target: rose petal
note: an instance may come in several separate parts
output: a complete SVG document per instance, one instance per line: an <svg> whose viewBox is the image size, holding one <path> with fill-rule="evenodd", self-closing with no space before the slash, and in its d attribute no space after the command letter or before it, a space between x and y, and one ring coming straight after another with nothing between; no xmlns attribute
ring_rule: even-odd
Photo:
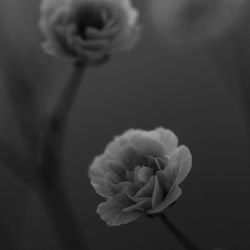
<svg viewBox="0 0 250 250"><path fill-rule="evenodd" d="M155 176L151 176L149 182L144 185L135 195L135 197L139 198L144 197L152 197L153 189L154 191Z"/></svg>
<svg viewBox="0 0 250 250"><path fill-rule="evenodd" d="M104 179L104 168L102 168L103 164L103 157L99 156L95 158L89 169L89 170L88 174L91 181L91 184L95 190L98 194L104 197L108 197L112 195L112 194L109 189L105 186Z"/></svg>
<svg viewBox="0 0 250 250"><path fill-rule="evenodd" d="M108 185L109 187L111 186L112 191L113 189L113 193L115 190L115 193L113 194L121 193L125 191L130 187L134 185L135 184L129 181L122 181L122 182L115 184L109 183L105 185Z"/></svg>
<svg viewBox="0 0 250 250"><path fill-rule="evenodd" d="M165 169L157 171L156 175L157 174L160 185L165 194L167 194L175 182L178 177L179 173L178 171L178 167L174 165L178 165L178 163L173 163L170 161L169 160L169 164Z"/></svg>
<svg viewBox="0 0 250 250"><path fill-rule="evenodd" d="M158 179L158 176L155 176L154 180L155 180L153 193L152 198L152 208L153 208L162 202L163 199L165 195L164 196L164 192L163 192Z"/></svg>
<svg viewBox="0 0 250 250"><path fill-rule="evenodd" d="M157 157L157 156L161 157L164 153L164 148L163 143L153 138L148 136L147 133L139 134L140 133L136 134L130 139L130 141L134 146L136 148L140 155L149 155Z"/></svg>
<svg viewBox="0 0 250 250"><path fill-rule="evenodd" d="M111 28L110 27L107 31L106 29L103 31L98 30L91 27L86 29L86 35L87 39L91 40L104 39L111 39L120 31L119 26L115 26Z"/></svg>
<svg viewBox="0 0 250 250"><path fill-rule="evenodd" d="M113 184L117 184L121 182L122 181L120 177L116 174L113 172L107 172L104 174L104 178L105 182L111 183Z"/></svg>
<svg viewBox="0 0 250 250"><path fill-rule="evenodd" d="M79 47L83 50L89 50L95 52L93 51L98 51L106 49L108 49L109 43L110 42L104 39L94 40L84 40L81 38L76 36L72 38L71 45L73 47Z"/></svg>
<svg viewBox="0 0 250 250"><path fill-rule="evenodd" d="M169 155L172 153L175 148L177 148L178 144L178 139L177 137L171 130L162 128L160 127L161 128L157 128L156 131L159 135L159 139L164 143L164 146L166 150L166 154Z"/></svg>
<svg viewBox="0 0 250 250"><path fill-rule="evenodd" d="M108 172L104 174L104 183L105 187L109 190L112 195L115 195L121 190L119 189L117 184L120 184L121 180L116 174L111 172Z"/></svg>
<svg viewBox="0 0 250 250"><path fill-rule="evenodd" d="M164 210L170 205L177 200L180 196L182 192L181 188L180 188L177 186L176 186L172 188L172 189L161 203L154 207L148 211L147 212L147 213L152 214L158 213L163 211Z"/></svg>
<svg viewBox="0 0 250 250"><path fill-rule="evenodd" d="M120 153L120 157L122 164L126 169L130 171L132 170L137 166L138 160L139 159L137 149L131 144L127 144L122 147Z"/></svg>
<svg viewBox="0 0 250 250"><path fill-rule="evenodd" d="M106 222L108 226L117 226L119 225L128 223L134 220L138 217L139 217L141 213L137 212L124 212L123 209L132 205L133 205L133 203L127 196L122 194L119 194L109 199L105 202L99 204L97 208L97 212L100 216Z"/></svg>
<svg viewBox="0 0 250 250"><path fill-rule="evenodd" d="M173 161L177 163L173 165L175 169L178 173L178 175L175 182L176 185L180 184L186 177L190 171L191 170L192 162L192 156L190 151L187 147L182 145L183 146L178 147L178 148L170 158L170 161Z"/></svg>
<svg viewBox="0 0 250 250"><path fill-rule="evenodd" d="M126 176L126 172L120 163L114 160L105 159L104 162L105 166L103 166L105 172L108 171L114 172L117 176L118 175L121 180L127 180Z"/></svg>
<svg viewBox="0 0 250 250"><path fill-rule="evenodd" d="M142 212L146 211L151 208L151 198L144 198L144 199L131 206L127 207L123 209L123 212L135 212L137 211Z"/></svg>
<svg viewBox="0 0 250 250"><path fill-rule="evenodd" d="M148 167L144 167L140 168L137 174L137 179L143 183L147 183L152 175L154 174L154 170Z"/></svg>

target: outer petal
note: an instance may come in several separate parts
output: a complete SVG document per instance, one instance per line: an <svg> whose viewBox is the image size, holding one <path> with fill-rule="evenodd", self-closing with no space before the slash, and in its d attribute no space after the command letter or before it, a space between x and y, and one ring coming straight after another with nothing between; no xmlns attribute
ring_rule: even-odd
<svg viewBox="0 0 250 250"><path fill-rule="evenodd" d="M183 146L178 147L178 148L171 157L170 160L175 162L177 164L174 164L175 167L178 174L177 178L175 182L176 185L180 184L186 177L190 171L192 166L192 156L190 151L187 147L182 145Z"/></svg>
<svg viewBox="0 0 250 250"><path fill-rule="evenodd" d="M162 142L151 136L146 133L140 134L139 132L137 135L137 132L132 138L131 136L130 141L135 147L141 156L142 155L149 155L157 157L157 156L161 157L165 152L164 146Z"/></svg>
<svg viewBox="0 0 250 250"><path fill-rule="evenodd" d="M88 175L90 179L91 183L91 184L95 190L98 194L104 197L108 197L111 195L112 195L109 190L105 187L104 180L104 174L101 168L100 167L102 163L102 156L101 158L100 156L95 158L89 169Z"/></svg>
<svg viewBox="0 0 250 250"><path fill-rule="evenodd" d="M122 210L133 205L134 204L126 195L120 194L114 197L109 199L105 202L100 204L97 208L97 212L100 216L106 222L108 226L117 226L119 225L128 223L134 220L139 217L141 213L137 211L135 212L125 212Z"/></svg>
<svg viewBox="0 0 250 250"><path fill-rule="evenodd" d="M159 213L166 209L167 207L177 200L180 196L182 192L181 188L180 188L177 186L176 186L172 188L172 189L165 198L162 203L158 204L157 206L153 208L148 211L147 212L147 213L152 214Z"/></svg>
<svg viewBox="0 0 250 250"><path fill-rule="evenodd" d="M154 189L152 197L152 208L156 207L158 205L162 202L165 195L164 196L164 192L163 192L161 187L157 176L155 176L155 180Z"/></svg>
<svg viewBox="0 0 250 250"><path fill-rule="evenodd" d="M177 148L178 144L178 139L177 137L171 130L162 128L160 127L161 128L157 128L156 131L158 134L160 141L163 142L164 146L165 146L166 154L169 155Z"/></svg>
<svg viewBox="0 0 250 250"><path fill-rule="evenodd" d="M107 159L105 154L95 158L93 162L90 166L88 174L91 181L91 183L95 190L98 194L104 197L109 197L114 195L114 189L109 188L113 185L107 185L107 181L112 184L117 184L119 181L122 182L124 181L126 173L119 163L113 160L111 160ZM105 176L106 173L106 178Z"/></svg>
<svg viewBox="0 0 250 250"><path fill-rule="evenodd" d="M167 194L176 181L179 175L179 164L176 162L172 162L170 161L168 166L162 170L158 171L157 170L157 174L159 181L159 182L165 194Z"/></svg>

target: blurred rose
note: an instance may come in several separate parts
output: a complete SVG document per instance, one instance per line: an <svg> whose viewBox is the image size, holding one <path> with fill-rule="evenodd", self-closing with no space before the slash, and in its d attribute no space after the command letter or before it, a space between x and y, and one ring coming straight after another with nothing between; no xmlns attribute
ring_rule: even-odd
<svg viewBox="0 0 250 250"><path fill-rule="evenodd" d="M155 27L164 38L171 41L171 40L176 42L191 41L221 33L225 29L230 27L237 19L246 1L244 0L151 0L150 3L149 11Z"/></svg>
<svg viewBox="0 0 250 250"><path fill-rule="evenodd" d="M132 47L136 41L140 32L140 28L137 22L138 16L137 10L133 8L129 0L43 0L41 7L40 27L47 39L43 46L44 50L48 53L59 57L68 58L76 60L87 61L92 64L103 62L114 52L128 49Z"/></svg>
<svg viewBox="0 0 250 250"><path fill-rule="evenodd" d="M134 220L142 214L154 214L162 212L169 206L178 199L181 194L181 190L179 185L185 178L191 169L192 161L191 153L187 147L183 146L178 146L178 140L174 133L169 130L160 128L151 131L135 130L129 130L122 135L114 139L106 148L103 154L95 158L89 170L89 175L92 185L97 193L108 199L97 207L97 212L106 223L110 226L115 226L127 223Z"/></svg>

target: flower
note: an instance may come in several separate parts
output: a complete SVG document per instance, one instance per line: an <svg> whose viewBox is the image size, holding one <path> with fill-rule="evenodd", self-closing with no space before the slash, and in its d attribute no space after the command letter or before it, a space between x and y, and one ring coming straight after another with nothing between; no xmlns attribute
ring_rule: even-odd
<svg viewBox="0 0 250 250"><path fill-rule="evenodd" d="M112 53L128 49L132 47L138 38L140 33L140 26L138 23L138 13L136 9L132 7L130 0L43 0L41 7L41 16L39 25L47 40L43 43L43 47L46 52L57 57L66 58L81 61L86 61L91 64L101 63L107 59Z"/></svg>
<svg viewBox="0 0 250 250"><path fill-rule="evenodd" d="M151 18L154 24L154 26L158 31L166 40L178 42L194 41L206 37L210 37L228 29L232 27L232 25L240 16L242 8L246 2L246 0L163 0L151 0L149 9Z"/></svg>
<svg viewBox="0 0 250 250"><path fill-rule="evenodd" d="M107 146L103 154L95 158L89 169L89 176L92 186L98 194L106 198L106 201L100 204L97 208L97 212L106 223L110 226L115 226L127 223L134 220L139 216L143 214L148 215L153 215L162 212L174 202L178 199L182 192L179 185L185 178L191 169L192 161L192 157L189 149L185 146L178 146L178 140L176 136L172 131L162 128L158 128L150 131L138 130L132 129L117 137Z"/></svg>

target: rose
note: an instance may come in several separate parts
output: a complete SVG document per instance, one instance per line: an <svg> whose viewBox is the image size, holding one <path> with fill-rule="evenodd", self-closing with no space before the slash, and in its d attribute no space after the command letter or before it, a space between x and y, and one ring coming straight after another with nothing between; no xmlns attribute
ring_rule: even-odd
<svg viewBox="0 0 250 250"><path fill-rule="evenodd" d="M180 42L193 41L220 34L232 27L232 25L237 23L236 20L239 20L240 15L242 8L246 2L246 0L163 0L151 0L149 7L150 16L156 29L165 39L169 41Z"/></svg>
<svg viewBox="0 0 250 250"><path fill-rule="evenodd" d="M86 61L91 64L99 63L106 60L112 53L128 49L132 47L138 38L140 31L140 27L137 22L138 16L137 10L133 8L129 0L43 0L41 7L41 16L39 24L42 31L47 39L43 44L43 47L46 52L52 55L63 58L67 58L80 61Z"/></svg>
<svg viewBox="0 0 250 250"><path fill-rule="evenodd" d="M178 140L175 134L169 130L162 128L158 128L151 131L135 130L131 129L120 136L115 138L106 148L103 154L95 158L89 169L89 175L92 185L97 193L107 199L97 207L97 212L106 223L110 226L115 226L127 223L134 220L142 214L154 214L161 213L174 202L178 199L181 194L181 189L179 185L185 178L191 169L192 161L191 153L187 147L183 146L178 146Z"/></svg>

